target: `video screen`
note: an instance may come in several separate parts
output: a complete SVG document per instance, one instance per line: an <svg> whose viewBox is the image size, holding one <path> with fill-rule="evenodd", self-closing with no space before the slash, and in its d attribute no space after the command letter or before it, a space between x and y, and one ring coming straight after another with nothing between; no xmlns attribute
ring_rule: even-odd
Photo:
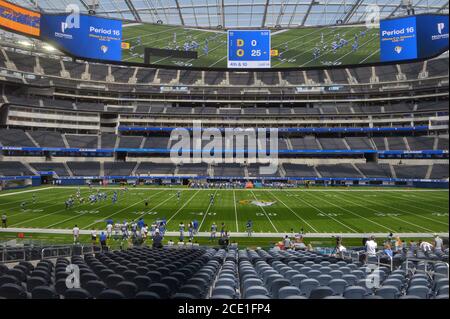
<svg viewBox="0 0 450 319"><path fill-rule="evenodd" d="M18 6L2 0L0 0L0 27L4 28L24 34L36 37L40 37L40 32L41 14Z"/></svg>
<svg viewBox="0 0 450 319"><path fill-rule="evenodd" d="M122 21L118 20L104 18L88 15L81 15L79 21L79 25L72 20L71 16L66 14L48 15L46 14L42 16L41 39L48 42L52 43L65 52L77 57L109 61L121 61L122 57Z"/></svg>
<svg viewBox="0 0 450 319"><path fill-rule="evenodd" d="M199 54L197 59L174 58L170 56L151 57L151 64L165 66L197 67L204 68L270 68L277 69L372 63L380 61L380 33L379 28L368 28L364 26L342 26L310 27L272 31L268 34L267 30L233 30L229 31L219 30L203 30L161 25L139 24L123 25L123 41L127 49L123 49L123 62L143 63L145 58L145 47L182 51L195 51ZM243 40L244 46L251 46L242 52L239 47L229 47L238 44L237 40ZM240 32L239 36L233 36L232 40L228 42L229 32ZM252 41L257 41L257 48L251 48ZM246 59L237 56L244 53Z"/></svg>

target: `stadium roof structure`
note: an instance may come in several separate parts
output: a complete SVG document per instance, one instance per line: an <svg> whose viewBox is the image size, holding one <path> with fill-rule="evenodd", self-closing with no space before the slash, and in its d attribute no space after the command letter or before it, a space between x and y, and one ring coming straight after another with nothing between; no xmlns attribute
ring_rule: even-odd
<svg viewBox="0 0 450 319"><path fill-rule="evenodd" d="M449 13L449 1L445 0L9 0L15 3L30 8L36 8L44 12L64 12L68 4L75 4L79 6L82 12L86 13L91 9L95 10L97 15L139 22L158 23L173 25L181 25L190 27L223 28L255 28L276 27L285 28L301 26L332 25L338 23L353 23L362 22L373 10L373 4L378 6L381 18L406 15L406 4L410 4L416 13Z"/></svg>

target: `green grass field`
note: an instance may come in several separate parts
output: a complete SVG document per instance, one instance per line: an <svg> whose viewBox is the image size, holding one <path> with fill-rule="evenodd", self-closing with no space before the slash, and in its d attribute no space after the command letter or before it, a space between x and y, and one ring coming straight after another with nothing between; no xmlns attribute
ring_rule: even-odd
<svg viewBox="0 0 450 319"><path fill-rule="evenodd" d="M244 232L247 219L253 220L255 233L267 233L269 237L277 237L283 233L290 234L292 228L296 233L302 229L313 237L314 233L418 233L449 233L448 211L449 194L447 190L342 188L323 188L280 190L270 189L242 190L200 190L181 188L181 200L177 200L175 189L142 187L130 188L128 192L119 192L119 201L113 205L110 195L119 188L110 187L103 189L109 196L108 200L94 204L76 204L72 209L65 209L64 201L71 195L75 195L77 188L61 187L45 187L5 192L0 192L0 214L5 213L8 217L8 227L15 228L70 229L76 224L83 230L104 229L106 219L111 218L115 221L131 220L143 217L148 224L157 219L166 218L168 231L177 231L180 222L187 223L196 219L200 222L200 232L208 232L212 223L225 223L228 230L233 233ZM97 189L81 188L81 193L84 198ZM210 205L210 193L215 194L215 203ZM20 207L23 201L27 202L24 210ZM149 203L147 210L144 203L147 199ZM35 203L31 202L34 193L36 199Z"/></svg>
<svg viewBox="0 0 450 319"><path fill-rule="evenodd" d="M299 67L308 67L332 65L341 65L379 62L379 29L369 29L365 36L360 37L359 48L356 52L352 52L352 45L355 35L366 29L365 26L343 26L339 27L309 27L277 31L272 31L272 49L278 49L282 56L272 58L272 68ZM123 50L123 61L143 63L144 47L175 49L178 45L181 51L186 41L196 41L201 47L197 49L199 58L195 60L177 59L172 58L156 57L151 60L152 64L201 67L222 68L227 68L227 35L225 31L212 31L160 25L145 24L125 26L123 30L123 41L131 44L132 50ZM337 34L350 42L334 54L330 47ZM322 49L320 55L317 59L313 59L313 50L316 46ZM208 38L209 51L207 55L203 52L204 43Z"/></svg>

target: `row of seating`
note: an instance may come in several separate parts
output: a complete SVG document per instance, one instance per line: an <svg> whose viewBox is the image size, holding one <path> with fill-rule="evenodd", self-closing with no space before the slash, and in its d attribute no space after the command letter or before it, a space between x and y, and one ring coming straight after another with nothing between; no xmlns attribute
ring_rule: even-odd
<svg viewBox="0 0 450 319"><path fill-rule="evenodd" d="M157 149L168 149L178 141L171 140L169 135L158 135L145 137L124 135L118 136L114 134L91 135L83 134L61 134L56 132L36 130L27 132L17 129L0 129L0 145L4 146L21 147L38 147L81 148L94 149L101 148L105 149L112 148L134 148ZM278 143L279 150L398 150L448 150L448 136L395 136L381 137L351 136L343 138L317 137L311 135L303 137L280 137ZM211 141L202 141L202 147L204 147Z"/></svg>
<svg viewBox="0 0 450 319"><path fill-rule="evenodd" d="M238 164L222 164L209 168L207 164L186 164L178 166L169 163L133 162L104 162L103 171L106 176L161 175L171 175L198 176L231 177L281 177L281 170L285 171L285 177L293 177L316 178L320 177L333 178L384 178L423 179L427 177L429 165L395 165L391 166L396 175L394 177L389 165L372 163L362 164L345 164L323 165L292 164L286 163L279 166L278 171L267 175L261 172L261 165L253 164L245 167ZM100 162L82 161L79 162L67 162L67 167L62 163L30 163L31 168L38 172L55 172L57 176L101 176ZM35 174L21 162L0 161L0 176L30 176ZM448 179L448 164L433 164L428 178L435 179ZM247 175L244 169L247 168Z"/></svg>
<svg viewBox="0 0 450 319"><path fill-rule="evenodd" d="M371 82L373 78L378 78L378 82L393 82L398 81L398 74L403 74L408 79L418 79L420 74L423 70L428 71L428 77L448 76L448 58L429 60L427 66L423 68L423 62L412 63L408 65L393 66L382 66L375 68L374 73L370 67L349 68L348 73L343 69L330 69L326 74L322 70L278 72L265 72L255 73L249 72L229 73L228 81L224 73L218 72L205 72L203 76L201 71L185 70L181 71L160 69L157 73L156 69L144 68L123 67L92 63L88 64L88 73L92 81L106 81L108 75L112 75L115 82L124 83L129 83L130 79L135 75L137 83L175 83L189 85L199 84L212 85L222 85L251 86L258 82L270 86L280 85L280 79L294 85L300 85L313 82L319 84L324 83L325 78L332 83L349 84L355 81L362 84ZM40 56L39 62L45 74L60 77L63 64L65 70L69 72L71 78L80 79L87 68L85 64L67 61L60 61ZM27 72L34 73L37 59L28 55L10 50L4 50L9 60L13 62L19 70ZM0 54L0 67L6 67L4 56Z"/></svg>

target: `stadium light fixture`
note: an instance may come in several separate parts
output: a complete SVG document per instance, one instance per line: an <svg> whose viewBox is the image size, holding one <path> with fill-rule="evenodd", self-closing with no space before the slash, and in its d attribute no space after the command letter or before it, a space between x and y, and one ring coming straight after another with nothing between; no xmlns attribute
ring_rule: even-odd
<svg viewBox="0 0 450 319"><path fill-rule="evenodd" d="M33 46L33 43L30 42L26 40L19 40L18 43L20 45L28 47Z"/></svg>
<svg viewBox="0 0 450 319"><path fill-rule="evenodd" d="M42 48L47 51L52 52L56 51L56 47L55 49L54 47L47 44L45 46L44 44Z"/></svg>

